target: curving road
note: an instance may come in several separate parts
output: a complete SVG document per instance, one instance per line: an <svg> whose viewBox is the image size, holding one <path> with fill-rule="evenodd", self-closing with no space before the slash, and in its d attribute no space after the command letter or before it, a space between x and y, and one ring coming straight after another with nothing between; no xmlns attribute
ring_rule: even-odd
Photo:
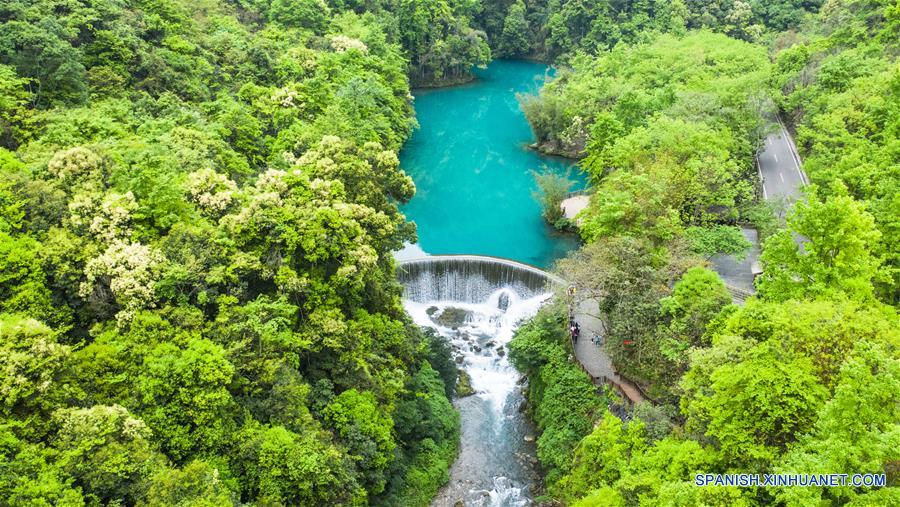
<svg viewBox="0 0 900 507"><path fill-rule="evenodd" d="M800 159L792 139L780 119L777 119L779 129L765 138L761 151L757 155L756 159L764 199L773 201L782 200L788 206L797 200L802 196L801 188L809 182L802 170ZM742 232L752 245L744 259L737 260L731 256L720 254L713 256L710 260L726 285L750 292L754 292L752 267L759 257L760 249L756 229L743 228Z"/></svg>

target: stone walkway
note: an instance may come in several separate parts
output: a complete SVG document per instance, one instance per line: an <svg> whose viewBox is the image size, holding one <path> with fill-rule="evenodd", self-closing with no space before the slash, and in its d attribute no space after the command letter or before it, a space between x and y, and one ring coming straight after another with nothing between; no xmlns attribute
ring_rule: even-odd
<svg viewBox="0 0 900 507"><path fill-rule="evenodd" d="M633 404L645 400L639 389L630 381L619 376L613 367L610 359L601 346L595 345L592 340L595 333L603 337L604 335L602 322L596 316L598 309L598 303L591 299L576 301L575 308L575 319L580 327L580 337L574 346L576 357L583 368L592 378L596 385L608 384L613 386L628 400Z"/></svg>

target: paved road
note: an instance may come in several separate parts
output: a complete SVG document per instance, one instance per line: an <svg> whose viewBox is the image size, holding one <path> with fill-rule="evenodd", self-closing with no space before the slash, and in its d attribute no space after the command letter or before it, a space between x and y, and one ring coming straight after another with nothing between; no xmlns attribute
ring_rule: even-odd
<svg viewBox="0 0 900 507"><path fill-rule="evenodd" d="M757 156L757 166L762 184L763 198L769 200L784 200L788 206L802 196L801 189L807 182L806 176L802 171L798 154L791 137L778 119L778 130L765 139L762 149ZM757 233L754 229L743 228L742 233L753 245L743 260L739 262L730 256L720 254L713 256L710 260L722 279L727 285L748 291L754 291L752 269L752 265L757 261L760 251Z"/></svg>
<svg viewBox="0 0 900 507"><path fill-rule="evenodd" d="M737 260L733 256L722 254L717 254L710 258L710 261L724 283L729 286L738 288L748 292L755 292L752 270L753 264L759 259L760 250L757 229L747 228L742 228L742 232L744 236L752 245L742 260Z"/></svg>
<svg viewBox="0 0 900 507"><path fill-rule="evenodd" d="M769 135L765 140L763 149L757 156L758 168L763 185L763 199L775 199L781 197L785 198L792 202L797 200L801 195L800 188L808 182L800 167L800 160L792 140L779 119L779 130L775 133Z"/></svg>

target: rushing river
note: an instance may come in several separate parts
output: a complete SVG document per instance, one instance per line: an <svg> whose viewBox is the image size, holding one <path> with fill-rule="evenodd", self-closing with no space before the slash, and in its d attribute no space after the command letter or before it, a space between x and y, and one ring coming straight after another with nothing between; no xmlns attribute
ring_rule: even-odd
<svg viewBox="0 0 900 507"><path fill-rule="evenodd" d="M433 503L434 507L452 507L461 503L467 507L517 507L530 505L534 486L538 479L535 467L533 431L521 410L524 402L522 377L508 361L506 346L520 321L533 315L549 297L547 276L533 269L494 259L454 258L428 260L400 266L400 279L406 294L404 305L417 324L434 328L451 342L458 365L470 376L474 395L457 399L455 404L461 414L462 426L459 456L450 470L450 481L439 493Z"/></svg>
<svg viewBox="0 0 900 507"><path fill-rule="evenodd" d="M403 209L408 219L417 222L419 242L399 253L397 258L414 259L426 254L476 254L507 258L544 268L578 245L574 238L558 234L545 224L534 196L536 184L532 171L546 169L570 176L580 187L585 180L568 161L539 155L526 146L534 140L515 93L535 93L551 72L547 66L531 62L500 60L477 72L479 78L471 84L443 89L414 91L416 112L420 127L401 151L401 165L416 183L417 194ZM537 480L532 427L523 412L523 378L508 361L506 346L520 321L533 315L550 296L545 272L501 260L465 258L431 259L403 265L400 273L405 292L404 305L417 324L431 327L450 340L458 366L468 374L475 394L455 400L462 421L460 452L450 471L450 480L434 500L434 507L517 507L530 505Z"/></svg>
<svg viewBox="0 0 900 507"><path fill-rule="evenodd" d="M416 181L417 195L402 209L407 217L418 224L419 248L430 254L481 254L513 259L544 268L578 245L573 237L558 234L545 224L540 215L540 206L533 197L536 185L531 171L546 167L561 174L571 171L571 177L582 185L584 179L569 161L553 157L544 157L526 147L535 140L516 98L516 93L535 93L551 71L546 65L532 62L499 60L476 72L478 79L468 85L439 89L414 91L416 116L420 125L401 151L401 166Z"/></svg>

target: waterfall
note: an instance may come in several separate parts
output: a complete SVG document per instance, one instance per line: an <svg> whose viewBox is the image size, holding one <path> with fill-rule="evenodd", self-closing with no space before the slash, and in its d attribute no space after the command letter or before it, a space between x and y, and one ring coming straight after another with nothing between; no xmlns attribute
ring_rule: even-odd
<svg viewBox="0 0 900 507"><path fill-rule="evenodd" d="M434 507L454 506L461 502L467 507L518 507L532 505L531 488L539 479L535 466L533 431L520 409L524 402L520 374L507 360L506 347L520 322L534 315L551 295L550 287L561 282L559 278L531 266L504 259L464 255L458 256L437 256L399 261L398 276L404 288L404 306L417 325L432 327L451 343L456 362L470 377L474 395L454 401L462 420L460 453L450 472L450 480L434 500Z"/></svg>
<svg viewBox="0 0 900 507"><path fill-rule="evenodd" d="M564 283L561 279L538 268L507 259L472 255L441 255L401 261L397 271L399 280L404 287L404 298L421 303L432 301L454 301L472 303L480 303L490 297L497 289L504 288L514 291L521 298L528 298L548 292L550 285Z"/></svg>

